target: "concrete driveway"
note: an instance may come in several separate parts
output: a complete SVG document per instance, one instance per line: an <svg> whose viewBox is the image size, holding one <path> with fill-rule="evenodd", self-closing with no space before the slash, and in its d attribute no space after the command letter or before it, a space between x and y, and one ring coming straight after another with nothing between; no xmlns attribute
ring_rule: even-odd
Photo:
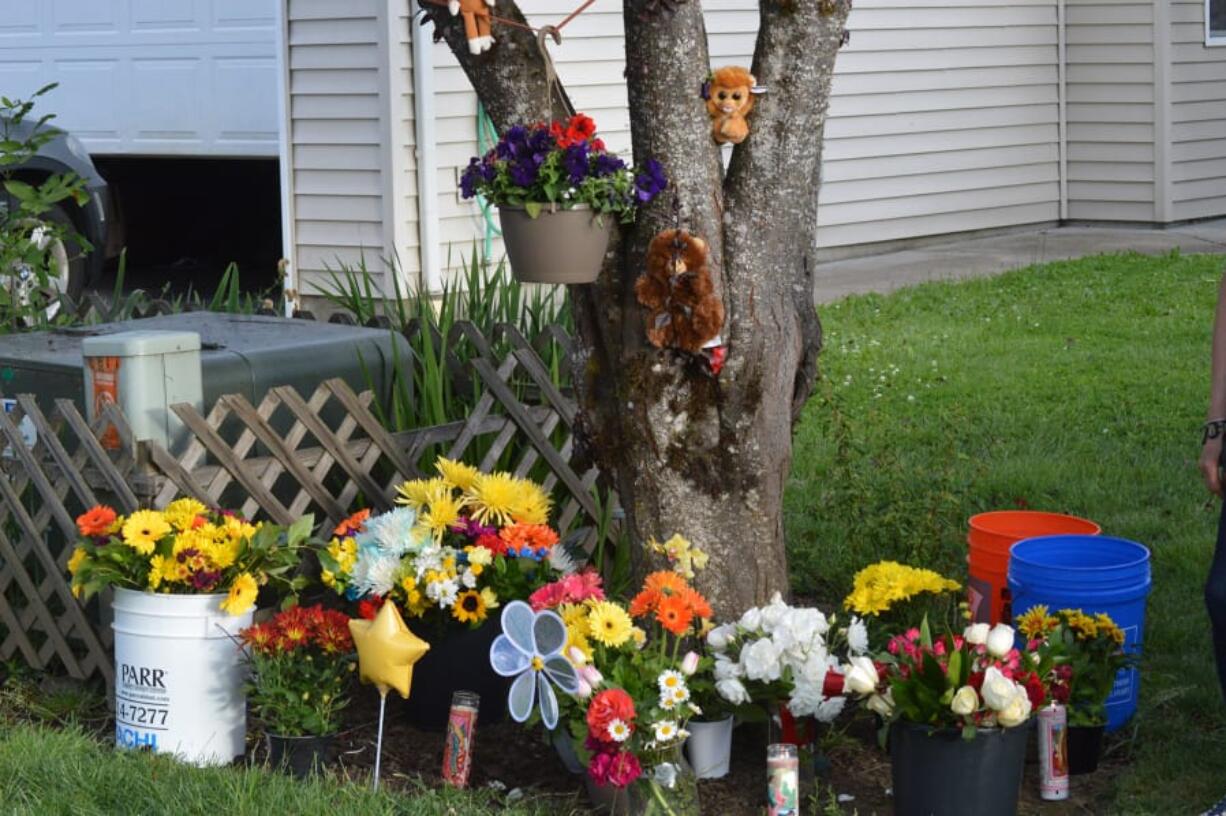
<svg viewBox="0 0 1226 816"><path fill-rule="evenodd" d="M1226 218L1164 229L1113 227L1052 227L944 242L890 253L821 263L816 270L815 299L818 304L836 300L848 294L871 292L886 292L927 281L957 279L992 275L1031 265L1098 254L1134 251L1146 254L1164 254L1174 249L1187 253L1226 253Z"/></svg>

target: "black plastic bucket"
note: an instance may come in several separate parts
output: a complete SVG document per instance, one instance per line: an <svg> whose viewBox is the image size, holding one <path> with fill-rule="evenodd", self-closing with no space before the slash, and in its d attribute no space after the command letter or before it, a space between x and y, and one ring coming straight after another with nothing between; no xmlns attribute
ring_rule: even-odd
<svg viewBox="0 0 1226 816"><path fill-rule="evenodd" d="M899 721L890 726L890 739L895 816L1008 816L1016 813L1030 728L1029 724L1007 729L983 729L971 740L963 740L960 730L932 728Z"/></svg>
<svg viewBox="0 0 1226 816"><path fill-rule="evenodd" d="M305 779L313 772L321 772L328 763L333 737L329 735L321 736L287 736L267 734L270 767L284 770L299 779Z"/></svg>

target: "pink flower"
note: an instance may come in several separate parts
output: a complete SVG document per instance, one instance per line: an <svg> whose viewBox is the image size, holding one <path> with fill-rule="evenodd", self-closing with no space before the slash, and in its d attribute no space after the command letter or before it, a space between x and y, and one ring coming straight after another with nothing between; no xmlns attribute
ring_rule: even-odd
<svg viewBox="0 0 1226 816"><path fill-rule="evenodd" d="M609 752L605 751L593 755L588 768L589 776L599 785L612 785L619 788L624 788L639 778L642 773L641 766L636 756L629 752Z"/></svg>
<svg viewBox="0 0 1226 816"><path fill-rule="evenodd" d="M904 635L907 640L914 643L920 641L920 632L918 628L912 627L906 631L905 635Z"/></svg>
<svg viewBox="0 0 1226 816"><path fill-rule="evenodd" d="M545 585L530 595L528 600L533 610L537 612L547 609L555 608L563 602L564 590L560 581Z"/></svg>
<svg viewBox="0 0 1226 816"><path fill-rule="evenodd" d="M530 595L529 602L534 611L554 608L565 603L582 603L590 599L604 600L605 596L601 585L603 580L595 570L588 569L583 572L569 575L542 587Z"/></svg>

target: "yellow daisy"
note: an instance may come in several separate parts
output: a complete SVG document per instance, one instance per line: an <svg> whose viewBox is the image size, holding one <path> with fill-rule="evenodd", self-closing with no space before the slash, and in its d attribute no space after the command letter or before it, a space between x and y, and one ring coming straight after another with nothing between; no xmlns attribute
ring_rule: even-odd
<svg viewBox="0 0 1226 816"><path fill-rule="evenodd" d="M447 484L462 491L466 491L480 475L480 471L475 467L439 456L435 463L437 472Z"/></svg>
<svg viewBox="0 0 1226 816"><path fill-rule="evenodd" d="M182 498L168 504L163 513L164 517L176 530L183 531L192 528L197 517L207 513L207 509L204 504L192 498Z"/></svg>
<svg viewBox="0 0 1226 816"><path fill-rule="evenodd" d="M615 648L622 646L633 637L633 623L628 613L619 605L604 600L593 604L588 616L588 623L592 638L608 647Z"/></svg>
<svg viewBox="0 0 1226 816"><path fill-rule="evenodd" d="M172 528L160 512L149 510L139 510L132 514L125 522L122 529L122 537L125 543L143 555L151 555L159 539L171 532Z"/></svg>
<svg viewBox="0 0 1226 816"><path fill-rule="evenodd" d="M1036 605L1017 618L1018 627L1025 636L1030 639L1041 637L1047 632L1049 621L1054 621L1048 614L1048 607L1044 605Z"/></svg>
<svg viewBox="0 0 1226 816"><path fill-rule="evenodd" d="M241 615L254 607L258 593L259 588L254 576L244 572L238 575L234 580L230 588L228 597L220 603L221 609L231 615Z"/></svg>

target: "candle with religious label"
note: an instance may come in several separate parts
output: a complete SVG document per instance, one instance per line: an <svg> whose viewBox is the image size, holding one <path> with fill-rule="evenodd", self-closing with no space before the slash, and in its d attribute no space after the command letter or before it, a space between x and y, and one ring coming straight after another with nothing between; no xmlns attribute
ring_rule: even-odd
<svg viewBox="0 0 1226 816"><path fill-rule="evenodd" d="M1067 744L1067 716L1065 707L1054 702L1038 711L1038 747L1040 763L1040 795L1043 800L1063 800L1069 798L1069 774Z"/></svg>
<svg viewBox="0 0 1226 816"><path fill-rule="evenodd" d="M768 745L767 752L767 816L796 816L799 812L799 759L797 746L785 743Z"/></svg>
<svg viewBox="0 0 1226 816"><path fill-rule="evenodd" d="M446 734L442 774L445 782L454 787L461 788L467 787L471 764L471 754L475 732L480 698L478 694L471 691L460 690L454 692Z"/></svg>

